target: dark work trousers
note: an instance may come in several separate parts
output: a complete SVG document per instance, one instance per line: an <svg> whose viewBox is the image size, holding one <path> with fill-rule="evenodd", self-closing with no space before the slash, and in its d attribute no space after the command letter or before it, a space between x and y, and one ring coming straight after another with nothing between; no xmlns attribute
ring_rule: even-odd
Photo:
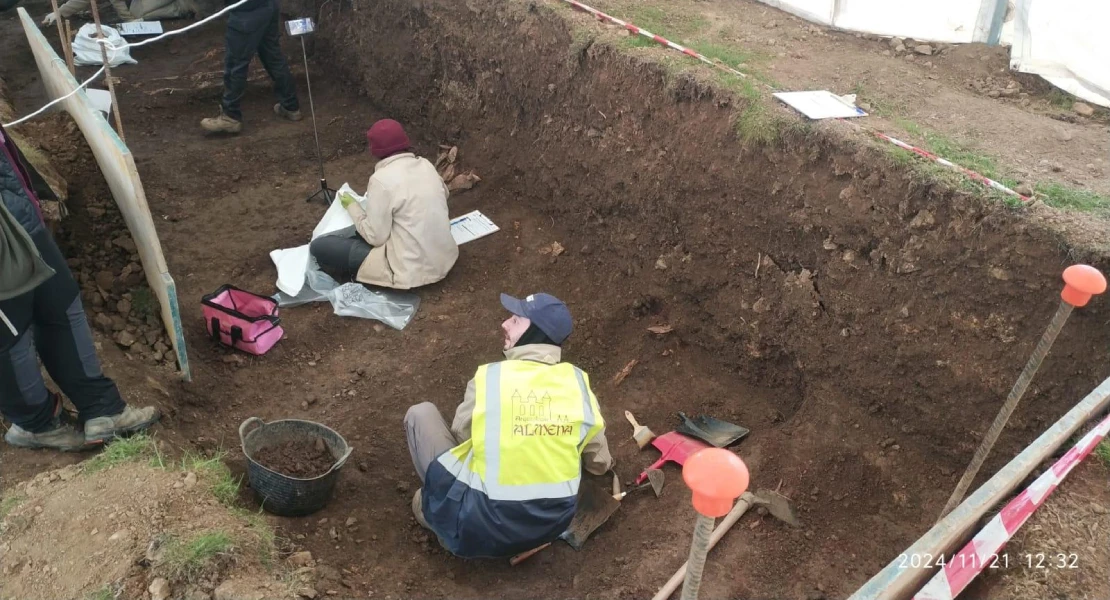
<svg viewBox="0 0 1110 600"><path fill-rule="evenodd" d="M349 281L355 278L359 269L373 248L360 237L323 236L312 241L310 245L310 253L317 261L323 271L342 283Z"/></svg>
<svg viewBox="0 0 1110 600"><path fill-rule="evenodd" d="M235 120L242 120L241 102L246 90L249 67L253 57L257 54L274 83L274 90L282 106L289 111L299 110L299 102L296 95L295 83L288 64L280 48L281 20L279 0L267 0L263 6L244 11L232 11L228 17L226 36L226 55L222 107L223 113Z"/></svg>
<svg viewBox="0 0 1110 600"><path fill-rule="evenodd" d="M56 271L55 275L30 292L0 303L0 309L20 333L14 337L6 326L0 326L0 413L11 422L32 433L39 433L52 428L54 405L45 385L39 365L39 357L52 378L78 410L80 421L119 414L126 408L116 384L102 373L80 297L79 288L50 233L44 229L31 237L46 263Z"/></svg>

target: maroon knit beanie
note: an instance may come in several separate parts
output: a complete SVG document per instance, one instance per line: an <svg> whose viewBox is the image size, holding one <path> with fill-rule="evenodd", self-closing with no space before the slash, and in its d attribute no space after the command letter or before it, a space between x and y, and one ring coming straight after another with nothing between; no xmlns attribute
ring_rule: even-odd
<svg viewBox="0 0 1110 600"><path fill-rule="evenodd" d="M400 123L391 119L382 119L373 124L367 132L367 137L371 154L380 160L401 152L410 150L411 144L409 139Z"/></svg>

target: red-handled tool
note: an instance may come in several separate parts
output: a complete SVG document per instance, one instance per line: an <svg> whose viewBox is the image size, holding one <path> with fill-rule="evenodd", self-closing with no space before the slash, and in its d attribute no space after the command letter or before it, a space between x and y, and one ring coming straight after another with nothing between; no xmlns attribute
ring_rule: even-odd
<svg viewBox="0 0 1110 600"><path fill-rule="evenodd" d="M673 462L683 466L687 459L697 452L712 447L701 441L673 431L654 438L651 444L661 452L661 457L644 471L635 481L635 485L639 485L648 479L648 471L661 468L667 462Z"/></svg>

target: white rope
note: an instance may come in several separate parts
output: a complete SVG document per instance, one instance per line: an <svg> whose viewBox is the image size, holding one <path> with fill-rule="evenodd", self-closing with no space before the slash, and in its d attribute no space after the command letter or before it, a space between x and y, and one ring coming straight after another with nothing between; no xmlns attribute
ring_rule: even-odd
<svg viewBox="0 0 1110 600"><path fill-rule="evenodd" d="M251 0L239 0L206 18L183 28L166 32L158 36L135 43L125 43L121 46L113 46L107 40L101 39L95 40L107 48L109 56L113 59L118 51L129 48L138 47L192 30L220 17ZM105 72L106 67L102 67L86 80L78 85L73 91L48 103L34 112L10 123L3 124L4 129L17 126L44 113L55 105L71 97L86 87Z"/></svg>

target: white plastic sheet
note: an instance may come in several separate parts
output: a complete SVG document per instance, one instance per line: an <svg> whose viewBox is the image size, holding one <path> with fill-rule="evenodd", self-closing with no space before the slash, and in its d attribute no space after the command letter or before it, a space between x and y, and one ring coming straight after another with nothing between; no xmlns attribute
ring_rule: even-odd
<svg viewBox="0 0 1110 600"><path fill-rule="evenodd" d="M319 301L330 301L336 315L377 320L395 329L403 329L414 317L420 305L419 295L407 292L370 289L359 283L351 282L342 285L320 270L307 244L296 248L271 251L271 258L278 269L277 292L274 297L283 308ZM332 235L348 236L357 235L351 218L338 199L340 194L346 193L356 196L360 203L366 201L352 190L348 184L344 184L338 191L334 200L314 230L311 239Z"/></svg>
<svg viewBox="0 0 1110 600"><path fill-rule="evenodd" d="M103 58L94 23L87 23L78 30L72 45L75 65L103 65ZM114 67L124 64L138 64L130 55L129 48L125 47L126 43L117 30L108 26L101 26L104 36L109 45L107 54L110 67Z"/></svg>
<svg viewBox="0 0 1110 600"><path fill-rule="evenodd" d="M1110 3L1105 0L1018 0L1015 15L1010 68L1023 72L1038 74L1057 86L1092 103L1110 107L1110 38L1106 34L1110 21Z"/></svg>

